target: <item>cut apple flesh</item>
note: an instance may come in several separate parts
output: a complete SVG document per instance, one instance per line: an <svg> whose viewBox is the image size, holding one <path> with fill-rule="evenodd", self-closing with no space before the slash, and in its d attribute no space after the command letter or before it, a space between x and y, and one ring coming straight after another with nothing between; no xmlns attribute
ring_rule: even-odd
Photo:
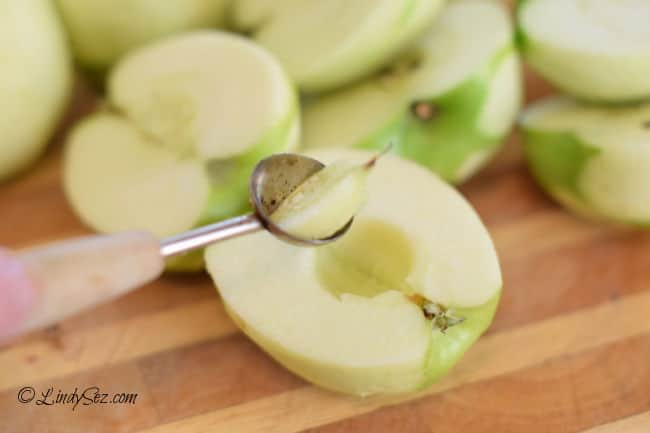
<svg viewBox="0 0 650 433"><path fill-rule="evenodd" d="M580 98L609 101L626 101L650 97L650 44L650 2L643 0L573 0L560 2L553 0L527 0L520 3L517 13L523 51L530 64L546 78L564 90Z"/></svg>
<svg viewBox="0 0 650 433"><path fill-rule="evenodd" d="M362 395L411 391L425 386L450 368L471 344L489 325L495 310L501 285L501 278L497 257L488 233L468 203L455 191L423 168L388 154L375 166L368 179L368 201L357 215L348 233L333 243L319 248L300 248L285 243L264 232L209 247L206 252L207 267L231 315L248 335L286 367L309 380L330 389ZM453 309L466 320L442 333L425 313L416 297ZM348 150L329 150L312 153L313 157L325 162L347 160L362 163L372 157L371 153Z"/></svg>
<svg viewBox="0 0 650 433"><path fill-rule="evenodd" d="M146 229L159 234L171 234L192 226L199 218L207 201L209 190L209 179L202 163L195 159L179 160L178 155L171 150L162 147L139 131L127 120L112 114L97 114L81 122L69 139L66 157L66 179L67 190L72 203L80 204L76 208L83 220L108 232L123 230L127 227L134 229Z"/></svg>
<svg viewBox="0 0 650 433"><path fill-rule="evenodd" d="M163 144L178 147L180 152L206 159L222 159L241 154L259 144L260 139L278 123L289 112L294 101L291 88L286 83L284 72L266 51L237 36L211 32L197 32L189 36L177 37L138 51L124 59L112 73L109 82L110 103Z"/></svg>
<svg viewBox="0 0 650 433"><path fill-rule="evenodd" d="M528 109L522 119L527 158L533 172L542 185L560 202L582 214L633 224L646 225L650 223L650 104L626 107L597 107L584 105L567 98L557 97L540 102Z"/></svg>
<svg viewBox="0 0 650 433"><path fill-rule="evenodd" d="M69 96L72 82L72 66L66 43L64 30L58 19L56 10L49 0L1 2L0 7L0 94L2 98L2 114L0 118L0 182L24 169L42 153L62 114Z"/></svg>
<svg viewBox="0 0 650 433"><path fill-rule="evenodd" d="M303 0L238 0L231 5L230 20L235 28L248 33L252 33L270 20L273 15L283 14L285 9L295 8L298 3Z"/></svg>
<svg viewBox="0 0 650 433"><path fill-rule="evenodd" d="M371 168L368 164L359 165L340 161L329 165L310 177L285 199L271 215L270 219L283 230L300 239L324 239L330 237L343 228L357 213L365 201L367 176Z"/></svg>
<svg viewBox="0 0 650 433"><path fill-rule="evenodd" d="M380 149L393 142L395 152L429 167L449 181L459 182L470 176L497 150L501 140L514 123L521 99L521 80L518 60L511 44L512 32L505 9L491 2L464 0L451 3L428 33L422 37L416 46L371 80L315 99L306 106L303 121L305 147L327 147L332 146Z"/></svg>
<svg viewBox="0 0 650 433"><path fill-rule="evenodd" d="M99 70L107 68L128 52L145 44L174 33L204 28L211 28L222 24L229 0L169 0L162 2L152 2L148 0L95 0L91 2L84 0L55 0L69 33L72 46L78 61L87 67Z"/></svg>
<svg viewBox="0 0 650 433"><path fill-rule="evenodd" d="M264 50L237 36L205 31L175 37L138 50L124 59L112 73L109 82L109 101L114 111L95 115L79 126L70 137L66 152L65 179L66 192L74 208L87 224L101 231L144 229L165 236L241 212L248 206L247 180L258 160L272 153L289 150L296 144L299 124L294 93L279 64Z"/></svg>
<svg viewBox="0 0 650 433"><path fill-rule="evenodd" d="M309 91L321 91L339 86L359 78L379 67L407 43L424 30L441 8L443 0L333 0L324 2L316 0L285 0L273 3L262 0L245 0L234 3L234 22L240 29L251 32L256 40L275 54L301 89Z"/></svg>

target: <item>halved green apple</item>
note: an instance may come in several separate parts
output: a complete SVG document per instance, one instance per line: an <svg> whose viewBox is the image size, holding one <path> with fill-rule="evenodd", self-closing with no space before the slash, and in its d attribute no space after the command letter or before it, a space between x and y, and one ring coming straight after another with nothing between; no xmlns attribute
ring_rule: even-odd
<svg viewBox="0 0 650 433"><path fill-rule="evenodd" d="M0 3L0 96L2 100L0 112L0 182L24 169L42 153L61 116L69 97L72 81L72 67L63 29L55 8L49 0L33 0L29 1L12 1Z"/></svg>
<svg viewBox="0 0 650 433"><path fill-rule="evenodd" d="M527 62L544 77L567 93L586 100L615 102L634 101L650 97L650 10L650 3L646 0L564 0L519 0L517 10L518 32L520 44Z"/></svg>
<svg viewBox="0 0 650 433"><path fill-rule="evenodd" d="M165 36L188 30L212 28L223 24L229 0L168 0L162 1L140 0L56 0L69 33L75 56L82 65L93 70L103 71L110 66L128 51Z"/></svg>
<svg viewBox="0 0 650 433"><path fill-rule="evenodd" d="M233 4L232 23L235 28L252 35L256 41L274 53L285 67L300 89L309 92L328 90L361 78L380 67L426 28L438 13L445 0L331 0L327 1L313 0L238 0Z"/></svg>
<svg viewBox="0 0 650 433"><path fill-rule="evenodd" d="M497 306L502 283L497 256L487 231L469 204L451 187L422 167L391 154L379 160L368 176L368 198L348 232L334 243L314 248L297 247L283 242L264 232L214 245L206 250L207 267L230 314L244 332L284 366L307 380L332 390L361 395L406 392L423 388L449 370L490 324ZM362 163L372 157L373 153L344 149L317 150L309 155L327 163L340 160Z"/></svg>
<svg viewBox="0 0 650 433"><path fill-rule="evenodd" d="M248 178L258 160L270 154L292 149L298 141L299 117L295 92L278 62L264 49L241 37L215 31L203 31L173 37L139 49L122 60L110 74L107 108L91 116L75 128L68 140L65 158L65 188L70 202L83 221L98 230L108 232L133 229L146 229L161 237L240 213L248 208Z"/></svg>
<svg viewBox="0 0 650 433"><path fill-rule="evenodd" d="M543 187L559 202L583 215L643 226L650 225L650 104L621 107L603 107L584 105L565 97L555 97L535 104L526 111L521 121L527 159L533 173Z"/></svg>
<svg viewBox="0 0 650 433"><path fill-rule="evenodd" d="M413 160L437 172L446 180L457 183L466 179L479 169L496 152L515 120L521 102L521 82L519 61L512 43L512 31L507 12L502 6L492 1L460 0L448 4L437 22L419 42L388 68L370 80L317 98L306 105L303 118L304 145L309 148L335 146L380 149L392 142L395 153Z"/></svg>

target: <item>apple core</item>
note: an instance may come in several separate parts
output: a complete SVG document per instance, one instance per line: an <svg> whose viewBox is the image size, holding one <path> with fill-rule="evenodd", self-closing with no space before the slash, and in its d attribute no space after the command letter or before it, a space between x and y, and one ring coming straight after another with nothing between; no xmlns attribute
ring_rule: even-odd
<svg viewBox="0 0 650 433"><path fill-rule="evenodd" d="M370 298L390 290L398 290L406 294L414 292L405 282L413 266L414 252L406 236L399 227L373 218L359 218L353 222L356 230L352 230L335 243L318 248L315 253L316 273L323 287L338 298L344 293Z"/></svg>

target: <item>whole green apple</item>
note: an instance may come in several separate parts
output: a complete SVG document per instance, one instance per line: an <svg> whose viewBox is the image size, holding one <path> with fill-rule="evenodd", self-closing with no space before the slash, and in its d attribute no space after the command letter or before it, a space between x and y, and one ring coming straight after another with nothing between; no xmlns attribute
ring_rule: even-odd
<svg viewBox="0 0 650 433"><path fill-rule="evenodd" d="M616 107L606 107L586 105L565 97L555 97L537 103L526 110L521 122L527 160L531 170L542 187L559 202L580 214L590 217L643 226L650 225L650 104Z"/></svg>
<svg viewBox="0 0 650 433"><path fill-rule="evenodd" d="M85 67L98 72L104 71L126 53L142 45L172 34L194 29L212 28L222 25L229 0L86 0L56 0L69 33L75 57Z"/></svg>
<svg viewBox="0 0 650 433"><path fill-rule="evenodd" d="M162 237L235 215L248 209L248 179L257 161L270 154L290 150L297 145L299 133L299 113L295 91L279 63L266 50L239 36L215 31L196 31L159 41L134 51L120 61L111 73L108 82L108 99L106 107L79 123L68 138L65 155L64 180L67 197L81 220L103 233L142 228ZM187 258L192 268L201 266L195 254Z"/></svg>
<svg viewBox="0 0 650 433"><path fill-rule="evenodd" d="M54 6L50 0L12 0L0 2L0 97L2 101L0 112L0 181L6 179L27 167L42 153L64 111L72 86L72 67L63 29Z"/></svg>
<svg viewBox="0 0 650 433"><path fill-rule="evenodd" d="M512 30L507 12L500 4L491 1L457 0L447 6L434 26L409 50L373 78L334 92L314 98L306 104L303 119L304 144L308 149L332 146L381 149L392 143L393 152L428 167L450 182L459 183L471 176L496 153L515 120L521 101L521 78L519 61L512 43Z"/></svg>
<svg viewBox="0 0 650 433"><path fill-rule="evenodd" d="M233 3L231 20L234 28L250 35L258 42L276 55L301 90L312 93L333 89L361 78L379 68L425 30L439 12L445 0L330 0L326 1L312 0L239 0Z"/></svg>
<svg viewBox="0 0 650 433"><path fill-rule="evenodd" d="M206 251L207 267L230 315L245 333L285 367L309 381L332 390L359 395L408 392L422 389L447 372L490 325L498 303L502 281L496 252L487 231L470 205L451 187L423 167L393 155L384 155L367 175L367 199L347 233L333 243L315 248L296 247L263 232L210 246ZM309 154L327 164L340 160L361 164L373 157L373 153L344 149L326 149ZM326 214L338 203L330 200L317 206ZM348 208L345 200L340 203L343 216ZM359 191L356 187L348 185L349 191Z"/></svg>
<svg viewBox="0 0 650 433"><path fill-rule="evenodd" d="M650 2L643 0L622 1L618 0L519 0L517 5L518 41L526 61L545 78L564 91L578 98L594 101L617 102L635 101L650 98Z"/></svg>

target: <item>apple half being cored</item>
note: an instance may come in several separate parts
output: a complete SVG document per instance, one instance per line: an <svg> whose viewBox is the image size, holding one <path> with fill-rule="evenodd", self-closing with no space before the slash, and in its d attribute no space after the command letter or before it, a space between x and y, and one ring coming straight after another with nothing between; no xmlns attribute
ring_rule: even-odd
<svg viewBox="0 0 650 433"><path fill-rule="evenodd" d="M137 50L121 61L110 74L107 107L81 122L69 136L65 156L65 189L73 208L88 225L105 232L135 229L144 229L162 237L240 213L248 209L248 179L256 163L265 156L295 148L299 134L299 115L295 93L278 62L264 49L238 36L218 32L204 31L177 36Z"/></svg>
<svg viewBox="0 0 650 433"><path fill-rule="evenodd" d="M335 88L360 78L375 70L387 61L428 26L441 9L444 0L281 0L277 1L259 0L239 0L233 3L232 22L236 29L247 33L277 56L301 90L312 92Z"/></svg>
<svg viewBox="0 0 650 433"><path fill-rule="evenodd" d="M83 66L94 71L104 71L129 51L156 40L176 33L190 30L212 28L223 24L229 0L166 0L162 1L140 0L55 0L58 6L68 31L72 47L76 58Z"/></svg>
<svg viewBox="0 0 650 433"><path fill-rule="evenodd" d="M527 160L533 174L546 191L562 204L585 216L644 226L650 225L650 104L615 107L605 107L586 105L565 97L554 97L537 103L526 110L521 122Z"/></svg>
<svg viewBox="0 0 650 433"><path fill-rule="evenodd" d="M360 395L407 392L423 388L449 370L490 324L496 309L502 284L497 255L487 231L472 208L455 190L424 168L395 156L385 155L368 174L367 201L346 234L338 240L325 246L310 248L293 246L263 232L211 246L206 251L207 267L230 314L243 331L281 364L306 379L328 389ZM327 163L344 160L362 164L373 157L373 153L344 149L319 150L309 155Z"/></svg>
<svg viewBox="0 0 650 433"><path fill-rule="evenodd" d="M544 77L564 91L582 99L597 101L620 102L642 100L650 97L650 19L650 2L646 0L519 0L517 10L518 34L521 48L527 62Z"/></svg>
<svg viewBox="0 0 650 433"><path fill-rule="evenodd" d="M436 22L418 43L372 79L314 99L306 105L303 118L304 145L309 148L331 147L335 146L380 149L392 142L394 152L430 168L447 180L455 183L462 182L483 166L498 149L515 120L521 101L520 65L512 43L512 31L507 11L494 1L458 0L448 4Z"/></svg>
<svg viewBox="0 0 650 433"><path fill-rule="evenodd" d="M42 153L64 111L72 85L72 67L63 29L53 5L49 0L32 0L28 1L6 1L0 3L0 100L0 181L7 179L27 167Z"/></svg>

